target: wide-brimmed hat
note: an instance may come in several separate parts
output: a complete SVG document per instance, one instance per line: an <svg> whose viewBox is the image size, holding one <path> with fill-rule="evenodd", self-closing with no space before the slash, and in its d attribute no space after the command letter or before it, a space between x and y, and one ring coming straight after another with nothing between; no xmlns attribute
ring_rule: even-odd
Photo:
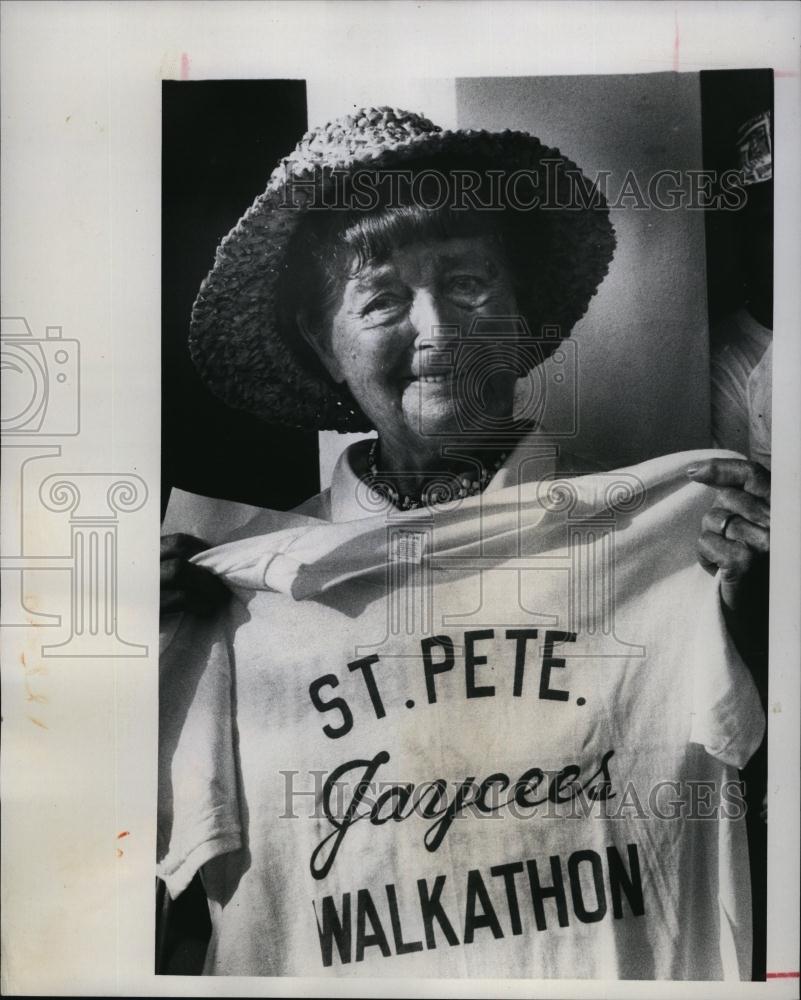
<svg viewBox="0 0 801 1000"><path fill-rule="evenodd" d="M191 355L205 384L228 405L254 414L266 421L286 426L345 431L368 430L371 426L345 388L336 385L318 364L311 362L294 325L281 320L277 298L290 241L307 213L329 202L324 194L343 178L361 171L395 171L442 162L479 165L483 171L527 171L548 212L547 281L537 280L549 303L543 314L565 337L584 314L613 257L615 238L605 201L574 163L526 132L444 131L419 114L384 107L360 110L306 133L294 151L277 165L264 191L219 245L212 270L203 281L192 311L189 342ZM540 212L530 211L532 227Z"/></svg>

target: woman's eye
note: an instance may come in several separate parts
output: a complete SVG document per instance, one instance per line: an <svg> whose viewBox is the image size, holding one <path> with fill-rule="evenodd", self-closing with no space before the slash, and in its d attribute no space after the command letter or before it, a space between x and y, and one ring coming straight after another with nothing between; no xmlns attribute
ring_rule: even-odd
<svg viewBox="0 0 801 1000"><path fill-rule="evenodd" d="M403 305L404 301L400 296L386 293L377 296L368 302L363 311L365 315L373 312L393 310L399 308Z"/></svg>
<svg viewBox="0 0 801 1000"><path fill-rule="evenodd" d="M452 278L449 283L450 291L458 296L476 298L485 292L485 282L478 277L471 275L459 275Z"/></svg>

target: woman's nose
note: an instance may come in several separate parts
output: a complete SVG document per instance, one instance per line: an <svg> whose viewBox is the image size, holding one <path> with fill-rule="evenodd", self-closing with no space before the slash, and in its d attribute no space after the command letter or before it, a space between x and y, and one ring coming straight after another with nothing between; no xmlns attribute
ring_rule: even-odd
<svg viewBox="0 0 801 1000"><path fill-rule="evenodd" d="M429 344L433 346L444 340L452 340L456 334L457 317L453 314L453 310L434 293L428 290L420 290L415 294L409 314L409 319L414 332L416 348L422 347Z"/></svg>

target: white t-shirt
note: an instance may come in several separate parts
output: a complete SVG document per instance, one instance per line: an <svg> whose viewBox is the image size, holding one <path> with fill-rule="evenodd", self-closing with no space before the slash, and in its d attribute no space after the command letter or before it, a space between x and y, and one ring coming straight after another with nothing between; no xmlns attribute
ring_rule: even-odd
<svg viewBox="0 0 801 1000"><path fill-rule="evenodd" d="M339 462L330 491L294 514L263 513L233 541L197 558L232 584L236 597L218 619L174 621L162 659L159 873L175 896L201 866L214 927L205 972L228 975L698 979L749 978L751 929L747 847L737 773L762 740L764 719L750 675L729 643L719 608L716 582L695 562L695 539L713 492L686 479L683 469L711 451L667 456L625 470L558 480L542 461L522 461L516 452L480 498L405 515L379 510L352 474L353 451Z"/></svg>

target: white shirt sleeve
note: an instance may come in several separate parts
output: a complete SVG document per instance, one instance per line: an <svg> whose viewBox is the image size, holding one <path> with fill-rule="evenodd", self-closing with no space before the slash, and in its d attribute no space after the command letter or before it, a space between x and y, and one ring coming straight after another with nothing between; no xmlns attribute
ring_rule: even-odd
<svg viewBox="0 0 801 1000"><path fill-rule="evenodd" d="M703 746L709 754L731 766L743 768L759 747L765 732L765 718L758 692L750 671L739 655L725 623L720 598L720 578L718 574L713 586L707 587L706 607L699 608L694 641L693 714L690 740Z"/></svg>

